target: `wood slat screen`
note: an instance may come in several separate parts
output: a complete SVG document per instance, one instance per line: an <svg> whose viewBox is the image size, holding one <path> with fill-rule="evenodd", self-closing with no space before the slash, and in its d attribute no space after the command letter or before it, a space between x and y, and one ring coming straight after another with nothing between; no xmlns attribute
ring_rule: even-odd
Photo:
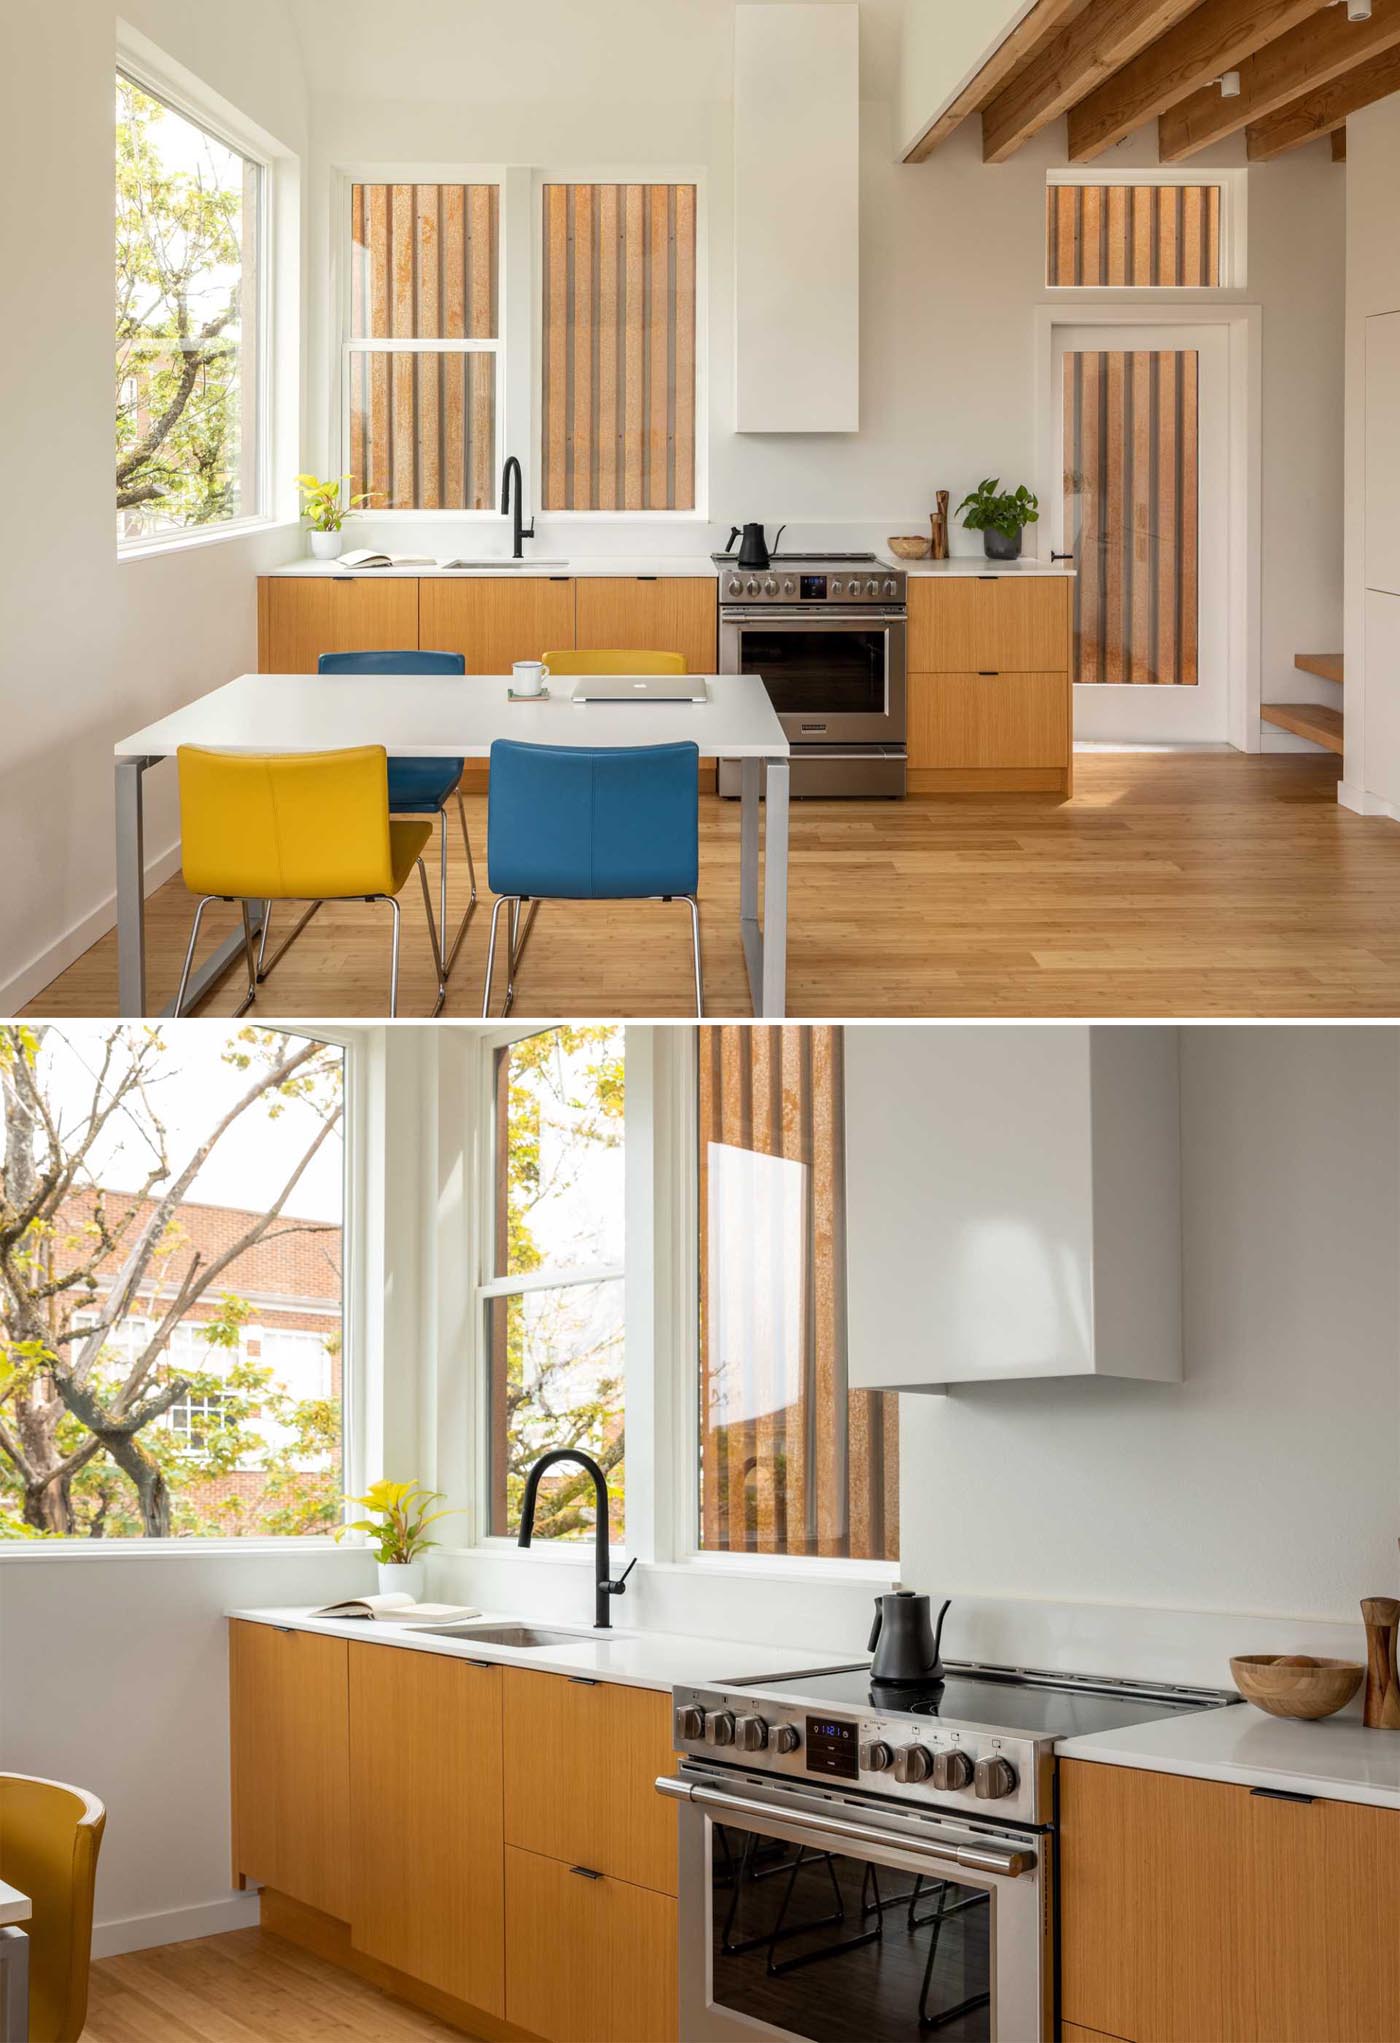
<svg viewBox="0 0 1400 2043"><path fill-rule="evenodd" d="M705 1550L891 1559L898 1555L898 1399L892 1394L849 1391L847 1384L842 1033L838 1027L703 1027L699 1033L699 1109L701 1270L701 1544ZM757 1353L737 1372L733 1360L715 1352L711 1198L719 1145L802 1165L803 1245L800 1366L777 1379L784 1358Z"/></svg>
<svg viewBox="0 0 1400 2043"><path fill-rule="evenodd" d="M1051 184L1047 188L1047 284L1057 287L1120 286L1159 288L1220 285L1221 278L1221 192L1219 186Z"/></svg>
<svg viewBox="0 0 1400 2043"><path fill-rule="evenodd" d="M1101 352L1066 355L1064 376L1065 522L1076 558L1074 680L1083 683L1194 685L1198 684L1198 355L1194 352Z"/></svg>
<svg viewBox="0 0 1400 2043"><path fill-rule="evenodd" d="M351 349L348 355L351 493L372 491L378 508L490 508L494 502L497 383L494 344L499 334L499 195L496 185L355 185L351 189ZM413 342L407 350L353 345L378 341ZM443 341L488 343L480 350L434 346Z"/></svg>
<svg viewBox="0 0 1400 2043"><path fill-rule="evenodd" d="M543 192L543 355L542 506L547 510L688 510L695 504L696 187L690 185L551 184Z"/></svg>

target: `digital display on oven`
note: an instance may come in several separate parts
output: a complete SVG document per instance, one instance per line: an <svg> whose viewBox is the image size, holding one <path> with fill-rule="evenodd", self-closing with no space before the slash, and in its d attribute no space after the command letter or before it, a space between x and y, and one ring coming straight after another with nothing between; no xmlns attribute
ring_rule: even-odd
<svg viewBox="0 0 1400 2043"><path fill-rule="evenodd" d="M820 574L805 574L800 577L800 594L802 600L825 600L827 596L827 576Z"/></svg>
<svg viewBox="0 0 1400 2043"><path fill-rule="evenodd" d="M857 1725L851 1721L807 1716L806 1721L806 1762L808 1770L850 1780L857 1780L859 1771Z"/></svg>

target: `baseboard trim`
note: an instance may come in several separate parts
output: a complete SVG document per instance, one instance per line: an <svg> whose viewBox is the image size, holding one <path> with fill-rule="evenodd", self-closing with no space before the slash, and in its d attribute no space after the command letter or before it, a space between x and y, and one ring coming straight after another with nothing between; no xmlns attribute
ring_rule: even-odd
<svg viewBox="0 0 1400 2043"><path fill-rule="evenodd" d="M1357 814L1364 816L1374 816L1400 821L1400 808L1376 795L1343 780L1337 785L1337 799L1340 805Z"/></svg>
<svg viewBox="0 0 1400 2043"><path fill-rule="evenodd" d="M107 895L103 902L7 981L0 983L0 1014L16 1015L100 938L110 932L116 924L116 892ZM147 899L180 869L180 847L178 842L147 864L145 889Z"/></svg>
<svg viewBox="0 0 1400 2043"><path fill-rule="evenodd" d="M155 1947L182 1942L256 1926L259 1920L259 1895L252 1891L215 1901L93 1925L92 1948L93 1958L106 1958Z"/></svg>

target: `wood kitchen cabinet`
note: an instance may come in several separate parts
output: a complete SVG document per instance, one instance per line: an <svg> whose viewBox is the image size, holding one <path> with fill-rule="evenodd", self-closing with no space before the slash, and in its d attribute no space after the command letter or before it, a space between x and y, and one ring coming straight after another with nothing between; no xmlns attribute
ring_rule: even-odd
<svg viewBox="0 0 1400 2043"><path fill-rule="evenodd" d="M576 645L581 649L606 648L676 652L683 656L689 673L715 673L717 650L717 605L715 581L707 577L601 577L579 579L576 584Z"/></svg>
<svg viewBox="0 0 1400 2043"><path fill-rule="evenodd" d="M1070 791L1072 771L1072 688L1070 678L1071 583L1066 577L911 576L909 580L908 692L909 696L908 785L910 793L974 791Z"/></svg>
<svg viewBox="0 0 1400 2043"><path fill-rule="evenodd" d="M422 1652L356 1644L349 1647L349 1745L353 1808L349 1918L354 1946L383 1962L491 2014L504 2013L504 1915L501 1771L502 1675L500 1668Z"/></svg>
<svg viewBox="0 0 1400 2043"><path fill-rule="evenodd" d="M1069 694L1063 673L1002 673L985 675L976 673L932 673L913 676L909 691L909 759L933 760L946 769L1063 768L1069 741Z"/></svg>
<svg viewBox="0 0 1400 2043"><path fill-rule="evenodd" d="M347 1642L250 1622L234 1622L230 1628L231 1781L233 1872L239 1886L251 1881L274 1887L328 1914L344 1918L348 1908L350 1778L347 1699Z"/></svg>
<svg viewBox="0 0 1400 2043"><path fill-rule="evenodd" d="M1244 1787L1067 1760L1060 1766L1060 1827L1063 2035L1081 2030L1131 2043L1199 2043L1206 2037L1237 2043L1396 2043L1400 2027L1400 1812L1317 1798L1281 1798Z"/></svg>
<svg viewBox="0 0 1400 2043"><path fill-rule="evenodd" d="M508 674L515 660L540 659L547 650L572 648L575 642L575 583L567 578L493 576L459 580L425 579L419 582L419 646L462 653L468 674Z"/></svg>
<svg viewBox="0 0 1400 2043"><path fill-rule="evenodd" d="M419 581L407 578L375 579L347 576L268 576L259 579L259 670L266 673L314 673L320 653L368 649L398 649L419 647Z"/></svg>
<svg viewBox="0 0 1400 2043"><path fill-rule="evenodd" d="M507 1942L507 2011L511 2023L553 2043L671 2043L678 2033L677 1906L673 1897L610 1877L594 1877L561 1861L510 1846L506 1850Z"/></svg>

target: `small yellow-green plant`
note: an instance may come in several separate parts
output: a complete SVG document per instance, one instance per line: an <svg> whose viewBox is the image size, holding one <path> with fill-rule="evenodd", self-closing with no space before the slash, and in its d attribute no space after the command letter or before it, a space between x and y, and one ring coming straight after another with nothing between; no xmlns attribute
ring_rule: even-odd
<svg viewBox="0 0 1400 2043"><path fill-rule="evenodd" d="M296 478L302 501L301 515L308 520L315 531L336 532L341 529L346 517L372 500L373 492L364 492L342 501L342 485L349 475L331 479L321 479L312 474L301 474Z"/></svg>
<svg viewBox="0 0 1400 2043"><path fill-rule="evenodd" d="M347 1502L363 1505L372 1515L345 1525L336 1534L337 1540L350 1531L365 1531L372 1536L378 1562L388 1565L409 1563L436 1543L425 1536L427 1527L453 1512L444 1511L431 1512L428 1507L439 1500L443 1493L428 1491L415 1482L397 1483L381 1478L362 1496L347 1496Z"/></svg>

